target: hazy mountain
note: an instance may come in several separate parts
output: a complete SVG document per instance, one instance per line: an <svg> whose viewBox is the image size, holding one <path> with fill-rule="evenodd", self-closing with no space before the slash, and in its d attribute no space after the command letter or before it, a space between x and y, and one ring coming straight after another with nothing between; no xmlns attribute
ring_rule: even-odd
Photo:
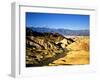
<svg viewBox="0 0 100 80"><path fill-rule="evenodd" d="M54 33L58 33L64 35L68 35L72 36L70 35L74 36L72 35L81 36L88 36L89 34L89 30L76 30L62 29L55 29L47 28L41 27L43 28L37 27L38 28L34 27L29 27L33 30L31 31L34 31L42 33L47 32Z"/></svg>
<svg viewBox="0 0 100 80"><path fill-rule="evenodd" d="M88 40L89 41L88 39L87 41L87 36L84 36L84 38L80 37L81 36L74 38L70 38L72 37L68 38L65 37L61 34L68 35L88 35L89 31L88 32L87 34L85 30L72 30L62 29L58 29L42 28L36 28L30 27L32 28L27 27L26 30L26 57L25 55L26 63L26 67L31 67L42 66L59 65L63 65L74 64L72 63L78 64L74 62L78 61L77 60L77 58L80 64L82 63L80 63L79 59L81 60L82 57L82 60L86 59L86 63L85 64L89 63L88 62L87 60L89 59L87 55L89 48ZM79 52L80 53L84 51L82 50L86 50L83 52L86 53L85 59L83 55L82 54L80 58L80 56ZM61 61L59 62L63 62L59 64L59 63L53 63L57 60L58 60L61 59ZM70 60L68 61L72 60L73 58L73 63L69 62L69 63L66 61ZM79 53L74 56L74 59L72 55L76 53ZM71 55L69 59L67 55L70 55ZM85 61L80 61L83 62L82 64L84 64L84 62ZM62 61L61 57L62 58L64 59ZM75 44L72 44L73 43ZM67 59L66 57L67 56Z"/></svg>

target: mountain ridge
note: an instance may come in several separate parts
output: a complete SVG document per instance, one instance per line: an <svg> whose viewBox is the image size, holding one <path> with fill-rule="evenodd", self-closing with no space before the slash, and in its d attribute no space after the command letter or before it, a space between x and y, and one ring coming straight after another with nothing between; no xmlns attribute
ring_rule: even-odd
<svg viewBox="0 0 100 80"><path fill-rule="evenodd" d="M58 33L64 35L77 36L89 36L90 33L89 30L74 30L59 28L61 29L55 29L42 27L25 27L28 28L32 29L32 31L34 31L44 33L49 33L47 32L54 33Z"/></svg>

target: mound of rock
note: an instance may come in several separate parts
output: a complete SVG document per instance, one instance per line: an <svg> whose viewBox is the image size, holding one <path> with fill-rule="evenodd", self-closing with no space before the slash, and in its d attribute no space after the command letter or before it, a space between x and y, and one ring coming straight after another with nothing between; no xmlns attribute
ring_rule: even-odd
<svg viewBox="0 0 100 80"><path fill-rule="evenodd" d="M56 33L44 33L34 32L30 29L27 29L26 34L26 67L42 66L48 65L49 63L53 62L53 61L65 56L67 52L67 50L66 46L71 43L74 42L70 40L65 38L65 37L60 34Z"/></svg>

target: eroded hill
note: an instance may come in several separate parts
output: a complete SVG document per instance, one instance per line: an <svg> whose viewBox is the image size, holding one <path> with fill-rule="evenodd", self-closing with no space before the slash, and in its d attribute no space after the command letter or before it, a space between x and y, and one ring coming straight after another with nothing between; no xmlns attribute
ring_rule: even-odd
<svg viewBox="0 0 100 80"><path fill-rule="evenodd" d="M30 28L26 28L26 65L27 67L42 66L55 66L60 65L77 64L89 64L89 37L84 37L86 36L80 37L65 37L62 35L58 33L46 33L48 32L43 33L34 31Z"/></svg>
<svg viewBox="0 0 100 80"><path fill-rule="evenodd" d="M35 32L30 29L30 30L25 31L27 32L26 36L27 34L26 39L26 66L41 66L50 65L48 64L53 62L53 61L63 57L66 55L67 55L68 50L66 50L68 49L64 47L67 46L67 45L73 43L71 42L75 42L71 39L68 39L61 35L62 34L54 33L43 33ZM65 41L65 43L62 42Z"/></svg>

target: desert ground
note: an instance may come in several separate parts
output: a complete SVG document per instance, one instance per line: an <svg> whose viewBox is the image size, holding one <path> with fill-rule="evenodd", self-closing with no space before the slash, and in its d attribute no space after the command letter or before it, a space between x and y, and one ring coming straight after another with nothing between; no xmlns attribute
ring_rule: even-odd
<svg viewBox="0 0 100 80"><path fill-rule="evenodd" d="M80 65L89 64L90 60L89 62L90 55L89 57L89 36L65 36L58 33L47 33L33 32L32 30L28 29L27 28L26 44L26 67L44 66L50 66L67 65Z"/></svg>
<svg viewBox="0 0 100 80"><path fill-rule="evenodd" d="M90 59L89 52L89 36L66 36L66 38L72 38L76 41L70 44L66 47L68 51L66 54L67 55L63 57L56 60L49 64L50 66L65 65L80 65L89 64L90 61L88 60Z"/></svg>

